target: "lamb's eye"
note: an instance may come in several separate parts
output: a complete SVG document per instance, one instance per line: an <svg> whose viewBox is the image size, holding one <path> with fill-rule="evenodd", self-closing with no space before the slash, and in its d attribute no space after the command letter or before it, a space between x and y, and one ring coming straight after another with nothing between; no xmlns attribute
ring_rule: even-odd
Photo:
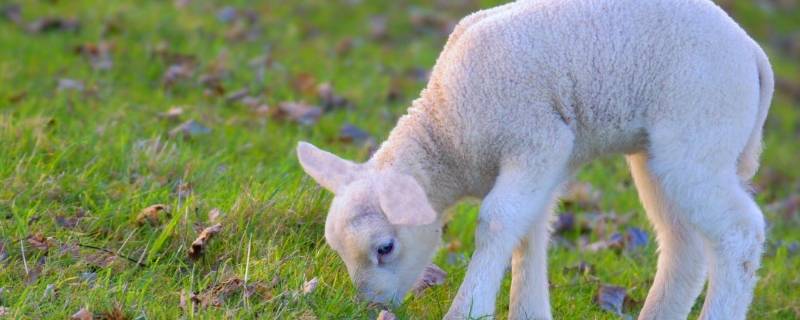
<svg viewBox="0 0 800 320"><path fill-rule="evenodd" d="M394 248L394 242L395 241L391 240L390 241L381 245L377 248L377 252L379 256L384 256L390 254Z"/></svg>

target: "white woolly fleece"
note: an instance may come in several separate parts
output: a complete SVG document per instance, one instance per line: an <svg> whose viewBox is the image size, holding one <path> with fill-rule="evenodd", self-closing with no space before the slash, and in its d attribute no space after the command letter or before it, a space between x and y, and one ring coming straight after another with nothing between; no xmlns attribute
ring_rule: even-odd
<svg viewBox="0 0 800 320"><path fill-rule="evenodd" d="M429 83L377 153L341 186L360 179L379 185L390 183L375 177L375 173L390 172L411 176L418 182L441 223L441 212L466 195L483 198L476 235L476 249L465 278L446 318L451 319L492 315L505 267L512 259L511 319L551 319L546 269L547 226L559 187L583 164L602 155L626 153L640 196L657 233L660 251L657 274L639 319L685 319L708 274L709 284L701 319L744 319L751 300L764 239L763 215L743 186L757 171L762 129L773 92L773 75L765 53L731 18L709 0L533 0L515 2L475 13L463 19L452 33L433 70ZM332 246L358 234L374 233L370 224L356 229L335 229L326 234ZM336 191L338 204L373 201L367 192L349 198ZM431 244L413 240L403 244L405 252L421 252ZM370 287L369 275L361 275L360 286ZM348 215L331 211L330 222ZM301 160L312 157L315 151L300 152ZM415 232L413 226L403 226L403 232ZM326 179L318 170L315 179ZM394 296L405 292L396 288Z"/></svg>

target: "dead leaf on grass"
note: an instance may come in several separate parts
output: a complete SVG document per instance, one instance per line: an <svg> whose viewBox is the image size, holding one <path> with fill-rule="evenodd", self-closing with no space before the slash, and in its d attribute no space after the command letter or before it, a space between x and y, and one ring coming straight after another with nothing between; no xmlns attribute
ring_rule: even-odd
<svg viewBox="0 0 800 320"><path fill-rule="evenodd" d="M566 273L574 272L583 275L589 275L593 274L595 270L594 269L593 265L590 264L584 261L580 261L579 263L573 266L567 267L566 267L562 270Z"/></svg>
<svg viewBox="0 0 800 320"><path fill-rule="evenodd" d="M25 284L31 284L35 282L39 277L43 271L44 267L47 262L47 257L43 255L37 261L28 271L26 275Z"/></svg>
<svg viewBox="0 0 800 320"><path fill-rule="evenodd" d="M180 82L191 78L194 72L194 68L190 64L186 63L180 63L176 64L170 65L163 75L162 80L164 87L169 88L175 85Z"/></svg>
<svg viewBox="0 0 800 320"><path fill-rule="evenodd" d="M310 280L305 282L302 289L302 293L305 295L313 293L316 289L318 285L319 281L317 277L315 277Z"/></svg>
<svg viewBox="0 0 800 320"><path fill-rule="evenodd" d="M70 319L73 320L91 320L93 319L93 315L88 309L84 307L79 310L75 313L71 315Z"/></svg>
<svg viewBox="0 0 800 320"><path fill-rule="evenodd" d="M214 208L209 211L208 216L208 223L214 224L217 223L220 218L223 214L221 210L217 208Z"/></svg>
<svg viewBox="0 0 800 320"><path fill-rule="evenodd" d="M201 135L210 133L211 129L200 123L194 120L188 120L169 131L169 136L174 138L177 137L182 137L186 139L192 138Z"/></svg>
<svg viewBox="0 0 800 320"><path fill-rule="evenodd" d="M125 312L120 304L116 303L112 308L105 311L100 314L99 318L103 320L126 320L130 318Z"/></svg>
<svg viewBox="0 0 800 320"><path fill-rule="evenodd" d="M180 106L174 106L165 112L161 113L159 113L159 117L172 121L176 121L180 119L184 112L184 107Z"/></svg>
<svg viewBox="0 0 800 320"><path fill-rule="evenodd" d="M188 251L189 259L196 260L202 256L205 249L208 243L213 236L219 233L222 229L222 225L218 223L210 227L205 228L191 245Z"/></svg>
<svg viewBox="0 0 800 320"><path fill-rule="evenodd" d="M157 204L146 207L142 210L138 215L136 219L137 224L141 226L145 223L149 223L150 225L155 226L160 223L160 218L162 214L168 212L168 207L163 204Z"/></svg>
<svg viewBox="0 0 800 320"><path fill-rule="evenodd" d="M386 40L388 37L388 20L386 16L380 15L370 17L369 22L369 27L370 35L373 39L378 40Z"/></svg>
<svg viewBox="0 0 800 320"><path fill-rule="evenodd" d="M249 90L245 88L232 92L225 97L226 102L228 103L232 103L237 102L248 96L249 92Z"/></svg>
<svg viewBox="0 0 800 320"><path fill-rule="evenodd" d="M363 130L351 124L344 124L341 128L339 133L338 140L345 143L352 143L359 146L376 145L375 140L370 134Z"/></svg>
<svg viewBox="0 0 800 320"><path fill-rule="evenodd" d="M113 63L111 53L114 47L113 43L102 41L98 43L86 43L75 47L74 52L81 55L88 60L93 69L98 70L107 70L113 68Z"/></svg>
<svg viewBox="0 0 800 320"><path fill-rule="evenodd" d="M444 284L447 273L440 268L434 264L431 264L425 268L422 276L412 288L415 295L419 295L425 290L429 288L434 286L438 286Z"/></svg>
<svg viewBox="0 0 800 320"><path fill-rule="evenodd" d="M391 312L387 310L381 310L379 314L376 319L377 320L395 320L397 319L395 315Z"/></svg>
<svg viewBox="0 0 800 320"><path fill-rule="evenodd" d="M299 102L281 102L273 116L278 119L288 119L303 125L313 125L318 121L322 114L322 110L318 107Z"/></svg>
<svg viewBox="0 0 800 320"><path fill-rule="evenodd" d="M54 17L46 17L40 18L29 23L26 28L27 31L36 34L54 31L75 32L79 30L81 26L80 22L74 18Z"/></svg>
<svg viewBox="0 0 800 320"><path fill-rule="evenodd" d="M83 82L79 80L72 79L66 78L58 79L57 91L62 92L67 91L71 91L82 92L85 90L85 86Z"/></svg>
<svg viewBox="0 0 800 320"><path fill-rule="evenodd" d="M553 234L562 234L566 232L571 231L575 229L575 215L569 212L558 213L556 220L553 225Z"/></svg>
<svg viewBox="0 0 800 320"><path fill-rule="evenodd" d="M7 100L10 104L14 104L18 103L22 101L27 97L28 93L28 92L24 90L15 93L9 96Z"/></svg>
<svg viewBox="0 0 800 320"><path fill-rule="evenodd" d="M100 252L92 254L85 256L84 261L88 264L100 268L106 268L113 264L116 260L116 255L110 253L104 252Z"/></svg>
<svg viewBox="0 0 800 320"><path fill-rule="evenodd" d="M765 207L766 211L770 212L774 212L780 214L784 220L789 220L795 217L800 216L800 195L793 195L783 199L779 200L769 204Z"/></svg>
<svg viewBox="0 0 800 320"><path fill-rule="evenodd" d="M41 251L48 251L50 247L54 246L52 237L46 237L41 233L37 233L28 236L27 240L28 244L32 246L32 247Z"/></svg>
<svg viewBox="0 0 800 320"><path fill-rule="evenodd" d="M0 12L2 15L2 17L8 20L17 24L22 24L21 6L18 4L5 4L0 7Z"/></svg>
<svg viewBox="0 0 800 320"><path fill-rule="evenodd" d="M602 194L589 183L585 182L573 182L568 186L567 191L561 199L566 206L575 206L585 208L596 209L599 205Z"/></svg>
<svg viewBox="0 0 800 320"><path fill-rule="evenodd" d="M291 81L292 86L295 91L303 95L308 96L314 94L317 86L317 80L312 74L303 72L305 73L300 73L294 76Z"/></svg>
<svg viewBox="0 0 800 320"><path fill-rule="evenodd" d="M326 82L321 84L317 88L317 96L319 97L321 105L325 111L330 111L334 109L347 106L350 102L342 96L337 94L330 83Z"/></svg>
<svg viewBox="0 0 800 320"><path fill-rule="evenodd" d="M198 294L182 292L182 304L188 308L188 301L202 308L213 307L218 307L222 305L227 298L237 293L241 293L248 297L258 295L268 299L271 297L268 291L273 288L261 282L248 283L245 287L244 281L237 277L232 277L212 287L207 288Z"/></svg>
<svg viewBox="0 0 800 320"><path fill-rule="evenodd" d="M621 316L623 313L623 307L626 295L626 289L622 287L607 285L601 285L595 298L595 300L601 309L614 313Z"/></svg>
<svg viewBox="0 0 800 320"><path fill-rule="evenodd" d="M0 240L0 262L1 262L7 259L8 257L9 256L7 251L6 250L5 243L1 238Z"/></svg>
<svg viewBox="0 0 800 320"><path fill-rule="evenodd" d="M82 218L83 218L85 213L82 209L78 209L75 214L76 215L71 216L67 216L60 214L55 216L54 218L57 224L61 227L67 229L74 229Z"/></svg>

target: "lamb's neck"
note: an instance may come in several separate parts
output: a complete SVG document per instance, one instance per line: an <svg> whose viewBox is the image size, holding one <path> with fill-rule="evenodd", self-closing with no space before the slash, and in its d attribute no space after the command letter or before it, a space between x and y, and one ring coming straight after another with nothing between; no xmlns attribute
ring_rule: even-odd
<svg viewBox="0 0 800 320"><path fill-rule="evenodd" d="M452 205L466 194L463 182L457 168L453 166L454 162L445 146L447 142L437 131L426 114L419 105L421 101L415 101L415 105L410 108L408 113L400 118L397 125L392 131L387 139L371 158L370 163L378 170L392 170L414 177L426 192L429 200L434 209L441 213L445 209Z"/></svg>

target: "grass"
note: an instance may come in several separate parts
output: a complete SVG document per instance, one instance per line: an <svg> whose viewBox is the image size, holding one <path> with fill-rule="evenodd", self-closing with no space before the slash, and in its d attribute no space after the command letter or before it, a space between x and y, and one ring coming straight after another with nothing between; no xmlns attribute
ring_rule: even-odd
<svg viewBox="0 0 800 320"><path fill-rule="evenodd" d="M65 318L85 307L97 315L117 309L130 318L374 318L379 311L357 301L343 264L323 240L324 218L331 195L321 190L299 169L293 149L298 140L308 140L353 160L367 159L367 147L337 141L342 123L353 123L381 141L425 83L411 74L431 67L446 38L433 27L412 24L409 15L455 19L475 9L493 6L501 1L480 1L438 9L425 1L226 1L227 5L257 12L260 31L248 40L226 38L237 26L218 19L224 1L194 1L182 8L169 1L20 1L23 21L32 21L42 16L75 17L81 22L81 30L30 33L6 19L0 20L0 247L0 305L8 318ZM579 251L554 243L549 254L552 302L555 318L612 319L619 317L599 308L593 300L601 283L626 287L632 302L624 311L635 317L655 273L656 245L621 156L588 165L578 176L603 192L594 210L631 217L627 222L609 225L610 232L633 226L648 230L651 243L637 252ZM768 49L779 77L787 84L778 91L768 123L762 169L756 180L759 204L778 203L800 192L798 95L800 67L797 56L775 44L800 29L800 9L771 9L743 0L725 1L726 8ZM750 316L754 319L800 319L800 259L790 245L800 240L800 220L796 210L765 210L770 223L769 242ZM315 94L304 91L300 78L329 83L353 105L324 114L317 125L305 126L264 116L241 104L205 92L196 78L210 70L223 70L221 84L229 93L243 88L274 108L282 101L319 102ZM446 312L464 274L466 258L471 251L476 203L463 203L454 208L456 219L449 225L444 241L462 243L454 253L443 249L435 261L448 272L447 283L408 300L395 311L401 318L439 318ZM260 286L255 295L231 294L218 307L181 308L181 292L203 292L234 277ZM207 212L219 207L223 228L198 262L187 259L187 249L202 227L209 225ZM195 56L196 75L167 88L161 80L170 63L158 55L163 51ZM97 71L73 48L102 40L112 43L113 68ZM212 130L183 140L167 133L179 124L158 115L174 106L183 106L182 120L194 119ZM135 223L138 212L155 203L170 207L157 225ZM376 14L387 18L385 39L374 39L371 34ZM58 90L59 78L83 81L84 91ZM304 283L316 276L320 286L309 295L300 293ZM143 262L144 268L129 261L86 246L100 247ZM47 250L37 249L30 235L49 237ZM506 316L508 278L497 307ZM581 218L589 215L587 207L561 207ZM596 270L589 275L570 268L584 261ZM74 228L56 218L72 218L83 212ZM585 236L589 242L606 237L597 229ZM565 237L575 242L578 235L570 232ZM272 63L259 64L267 55Z"/></svg>

